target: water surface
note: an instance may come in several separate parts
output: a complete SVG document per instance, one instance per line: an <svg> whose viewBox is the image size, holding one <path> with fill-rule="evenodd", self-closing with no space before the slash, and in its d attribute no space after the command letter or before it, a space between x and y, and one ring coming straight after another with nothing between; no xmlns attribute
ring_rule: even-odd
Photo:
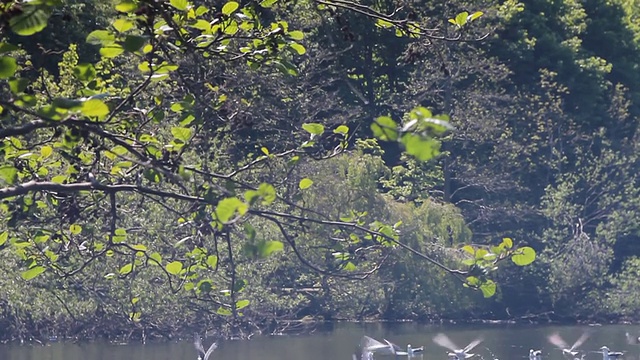
<svg viewBox="0 0 640 360"><path fill-rule="evenodd" d="M310 335L298 336L269 336L255 337L251 340L223 341L209 360L349 360L356 345L365 334L381 340L386 338L404 348L409 343L414 347L425 346L425 354L413 359L446 360L446 350L434 344L431 339L439 332L445 332L458 346L463 347L480 335L486 340L472 352L478 354L477 360L509 359L514 360L527 359L529 348L542 349L546 360L563 360L562 354L547 342L546 336L557 330L570 346L586 329L593 333L580 350L596 351L605 344L612 350L626 352L625 360L640 360L640 346L626 344L625 332L640 335L640 326L622 325L594 326L528 326L520 325L428 326L409 323L397 324L356 324L346 323L333 325L329 330L319 330ZM0 345L0 360L195 360L197 355L190 341L168 343L116 345L97 342L80 344L66 343L53 343L45 346L35 345ZM601 360L603 355L596 353L588 353L585 360ZM205 349L213 339L203 339ZM375 359L393 359L386 356L379 356Z"/></svg>

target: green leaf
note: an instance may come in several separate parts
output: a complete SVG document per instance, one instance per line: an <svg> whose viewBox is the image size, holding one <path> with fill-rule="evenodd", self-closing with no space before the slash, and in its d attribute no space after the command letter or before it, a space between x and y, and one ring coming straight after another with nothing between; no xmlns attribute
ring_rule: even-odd
<svg viewBox="0 0 640 360"><path fill-rule="evenodd" d="M95 45L112 44L115 40L115 36L106 30L95 30L88 34L86 41L87 43Z"/></svg>
<svg viewBox="0 0 640 360"><path fill-rule="evenodd" d="M183 143L187 143L188 141L191 137L192 131L190 128L178 127L172 127L171 132L173 136L177 139L182 141Z"/></svg>
<svg viewBox="0 0 640 360"><path fill-rule="evenodd" d="M124 52L124 48L121 45L117 44L107 44L109 45L104 45L99 51L101 55L102 56L106 58L114 58L118 56Z"/></svg>
<svg viewBox="0 0 640 360"><path fill-rule="evenodd" d="M153 264L158 264L162 262L162 255L157 252L155 252L151 254L150 253L149 258L150 260L154 260L150 263Z"/></svg>
<svg viewBox="0 0 640 360"><path fill-rule="evenodd" d="M495 294L496 290L496 283L491 280L487 280L481 285L480 286L480 290L482 291L483 295L485 298L489 298L493 296Z"/></svg>
<svg viewBox="0 0 640 360"><path fill-rule="evenodd" d="M479 11L472 14L467 17L467 22L469 22L473 21L478 18L482 16L483 14L483 12Z"/></svg>
<svg viewBox="0 0 640 360"><path fill-rule="evenodd" d="M22 7L22 14L10 18L9 23L12 30L17 34L21 36L29 36L41 31L47 26L48 19L51 13L49 9L42 6L34 5L32 6L26 5Z"/></svg>
<svg viewBox="0 0 640 360"><path fill-rule="evenodd" d="M227 309L228 308L219 307L216 312L217 314L225 316L228 316L232 314L231 310Z"/></svg>
<svg viewBox="0 0 640 360"><path fill-rule="evenodd" d="M114 233L112 240L113 243L118 243L122 242L126 240L126 236L127 234L126 229L122 228L117 228Z"/></svg>
<svg viewBox="0 0 640 360"><path fill-rule="evenodd" d="M18 169L10 165L4 165L0 166L0 179L4 181L6 183L10 185L15 183L17 181Z"/></svg>
<svg viewBox="0 0 640 360"><path fill-rule="evenodd" d="M347 135L349 131L349 127L345 125L341 125L334 129L333 133Z"/></svg>
<svg viewBox="0 0 640 360"><path fill-rule="evenodd" d="M25 78L13 78L8 81L10 82L9 83L10 89L12 93L17 95L23 93L26 89L29 84L29 80Z"/></svg>
<svg viewBox="0 0 640 360"><path fill-rule="evenodd" d="M239 7L239 5L237 2L233 1L229 1L223 6L221 12L225 15L229 15L236 11Z"/></svg>
<svg viewBox="0 0 640 360"><path fill-rule="evenodd" d="M212 268L216 268L216 267L218 263L218 257L215 255L208 255L206 261L207 265L208 265Z"/></svg>
<svg viewBox="0 0 640 360"><path fill-rule="evenodd" d="M514 263L519 266L525 266L531 264L536 259L536 254L534 249L530 247L523 247L517 249L514 254L511 258Z"/></svg>
<svg viewBox="0 0 640 360"><path fill-rule="evenodd" d="M234 215L237 210L240 215L244 215L248 209L247 205L239 199L235 197L229 197L231 198L226 198L219 201L215 211L217 216L218 221L222 223L227 223Z"/></svg>
<svg viewBox="0 0 640 360"><path fill-rule="evenodd" d="M291 31L287 34L291 39L299 41L304 39L304 33L301 31L295 30L297 31Z"/></svg>
<svg viewBox="0 0 640 360"><path fill-rule="evenodd" d="M433 158L439 154L440 144L437 140L430 138L423 138L418 135L410 133L404 134L401 141L404 145L407 153L414 156L417 159L421 161L427 161Z"/></svg>
<svg viewBox="0 0 640 360"><path fill-rule="evenodd" d="M269 8L273 6L278 0L264 0L260 2L260 6L262 6L264 8Z"/></svg>
<svg viewBox="0 0 640 360"><path fill-rule="evenodd" d="M502 242L499 246L505 249L511 249L513 246L513 242L511 238L503 238Z"/></svg>
<svg viewBox="0 0 640 360"><path fill-rule="evenodd" d="M89 63L85 63L87 64L78 64L75 68L74 66L73 72L74 76L79 80L84 82L88 82L92 80L96 77L96 71L93 65Z"/></svg>
<svg viewBox="0 0 640 360"><path fill-rule="evenodd" d="M390 116L380 116L372 123L371 127L374 137L380 140L385 141L396 141L398 137L397 126L396 122L392 120Z"/></svg>
<svg viewBox="0 0 640 360"><path fill-rule="evenodd" d="M475 250L472 246L468 245L466 245L461 249L464 251L472 255L475 255Z"/></svg>
<svg viewBox="0 0 640 360"><path fill-rule="evenodd" d="M19 50L19 47L10 43L0 42L0 54L7 53L5 52L10 52L14 51Z"/></svg>
<svg viewBox="0 0 640 360"><path fill-rule="evenodd" d="M237 310L247 307L250 303L250 301L246 299L244 299L236 302L235 306Z"/></svg>
<svg viewBox="0 0 640 360"><path fill-rule="evenodd" d="M467 23L467 19L469 15L468 12L462 12L458 14L455 19L456 24L461 27L465 25Z"/></svg>
<svg viewBox="0 0 640 360"><path fill-rule="evenodd" d="M143 244L135 244L130 247L133 248L135 250L142 252L147 251L147 246L146 246Z"/></svg>
<svg viewBox="0 0 640 360"><path fill-rule="evenodd" d="M109 108L105 103L98 99L91 99L84 102L80 110L83 115L91 117L96 117L100 118L107 115L109 112Z"/></svg>
<svg viewBox="0 0 640 360"><path fill-rule="evenodd" d="M36 266L26 271L22 272L21 277L26 281L28 281L38 276L47 270L46 269L46 268L42 266Z"/></svg>
<svg viewBox="0 0 640 360"><path fill-rule="evenodd" d="M324 131L324 125L317 123L306 123L302 125L302 128L311 134L315 136L323 135Z"/></svg>
<svg viewBox="0 0 640 360"><path fill-rule="evenodd" d="M138 5L134 2L130 0L124 0L119 3L119 4L115 6L115 8L118 12L127 13L134 11L138 9Z"/></svg>
<svg viewBox="0 0 640 360"><path fill-rule="evenodd" d="M126 51L131 52L135 52L137 51L144 46L147 40L145 37L136 35L127 35L123 44L123 47Z"/></svg>
<svg viewBox="0 0 640 360"><path fill-rule="evenodd" d="M70 233L74 235L80 234L82 230L82 227L78 224L72 224L69 229Z"/></svg>
<svg viewBox="0 0 640 360"><path fill-rule="evenodd" d="M15 59L11 57L5 56L1 56L0 59L0 78L5 79L10 77L14 75L17 69L17 63Z"/></svg>
<svg viewBox="0 0 640 360"><path fill-rule="evenodd" d="M284 245L282 242L278 241L263 241L258 244L258 253L260 257L265 258L272 254L274 252L279 251L283 251L284 249Z"/></svg>
<svg viewBox="0 0 640 360"><path fill-rule="evenodd" d="M188 1L186 0L170 0L170 4L175 8L179 10L184 11L187 9L188 5Z"/></svg>
<svg viewBox="0 0 640 360"><path fill-rule="evenodd" d="M123 33L130 29L134 27L134 25L133 21L124 18L120 18L115 20L112 24L112 25L118 32Z"/></svg>
<svg viewBox="0 0 640 360"><path fill-rule="evenodd" d="M133 268L133 264L132 263L128 263L119 269L119 273L122 275L126 275L132 272Z"/></svg>
<svg viewBox="0 0 640 360"><path fill-rule="evenodd" d="M312 180L308 178L303 178L305 179L300 180L299 184L299 188L304 190L305 189L310 188L308 187L312 186L313 182Z"/></svg>
<svg viewBox="0 0 640 360"><path fill-rule="evenodd" d="M178 261L173 261L165 266L166 271L171 274L173 275L177 275L182 271L183 267L183 266L182 262Z"/></svg>
<svg viewBox="0 0 640 360"><path fill-rule="evenodd" d="M0 246L4 245L5 243L8 239L8 233L9 232L5 231L0 234Z"/></svg>
<svg viewBox="0 0 640 360"><path fill-rule="evenodd" d="M357 268L355 264L352 262L350 261L345 264L344 265L344 270L349 271L355 271Z"/></svg>
<svg viewBox="0 0 640 360"><path fill-rule="evenodd" d="M269 205L275 201L277 197L275 188L270 184L266 183L261 183L258 188L257 193L263 200L262 203L264 205Z"/></svg>
<svg viewBox="0 0 640 360"><path fill-rule="evenodd" d="M294 43L296 42L290 44L290 47L295 50L298 54L298 55L302 55L306 53L306 50L304 46L298 43Z"/></svg>

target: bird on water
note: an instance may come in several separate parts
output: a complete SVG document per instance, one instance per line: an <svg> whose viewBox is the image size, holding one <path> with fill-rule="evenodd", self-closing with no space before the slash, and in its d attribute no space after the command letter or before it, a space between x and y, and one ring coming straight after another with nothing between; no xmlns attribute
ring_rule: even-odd
<svg viewBox="0 0 640 360"><path fill-rule="evenodd" d="M212 353L217 347L217 342L214 342L209 348L206 352L205 352L200 335L196 333L194 336L194 345L199 354L198 356L198 360L208 360Z"/></svg>

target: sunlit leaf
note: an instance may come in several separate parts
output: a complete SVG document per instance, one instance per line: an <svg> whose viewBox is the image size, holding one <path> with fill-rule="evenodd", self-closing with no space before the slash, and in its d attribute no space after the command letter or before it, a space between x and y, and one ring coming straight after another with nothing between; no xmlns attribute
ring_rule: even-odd
<svg viewBox="0 0 640 360"><path fill-rule="evenodd" d="M95 30L88 34L86 41L87 43L95 45L100 45L113 43L115 40L115 36L106 30Z"/></svg>
<svg viewBox="0 0 640 360"><path fill-rule="evenodd" d="M0 166L0 179L4 181L5 183L10 185L15 183L17 179L18 171L18 169L13 166L9 165L4 165Z"/></svg>
<svg viewBox="0 0 640 360"><path fill-rule="evenodd" d="M302 55L306 53L306 50L304 46L300 44L296 43L291 43L290 46L293 49L299 54L297 55Z"/></svg>
<svg viewBox="0 0 640 360"><path fill-rule="evenodd" d="M260 2L260 6L264 7L265 8L269 8L273 6L278 0L264 0Z"/></svg>
<svg viewBox="0 0 640 360"><path fill-rule="evenodd" d="M466 245L461 249L464 251L472 255L475 255L475 250L472 246L468 245Z"/></svg>
<svg viewBox="0 0 640 360"><path fill-rule="evenodd" d="M484 13L480 11L476 12L475 12L467 17L467 21L470 22L482 16Z"/></svg>
<svg viewBox="0 0 640 360"><path fill-rule="evenodd" d="M348 134L349 130L349 127L345 125L341 125L337 127L333 132L337 134L341 134L345 135Z"/></svg>
<svg viewBox="0 0 640 360"><path fill-rule="evenodd" d="M78 224L72 224L69 229L70 233L74 235L80 234L82 230L82 227Z"/></svg>
<svg viewBox="0 0 640 360"><path fill-rule="evenodd" d="M190 128L178 127L172 127L171 130L172 135L177 139L178 139L185 143L188 142L191 137L192 131Z"/></svg>
<svg viewBox="0 0 640 360"><path fill-rule="evenodd" d="M10 17L9 24L13 32L22 36L29 36L41 31L47 26L49 16L51 12L48 8L36 5L26 5L22 7L22 13L16 16Z"/></svg>
<svg viewBox="0 0 640 360"><path fill-rule="evenodd" d="M536 254L534 249L530 247L523 247L517 249L514 254L511 258L514 263L519 266L525 266L531 264L536 259Z"/></svg>
<svg viewBox="0 0 640 360"><path fill-rule="evenodd" d="M126 13L131 12L138 9L138 5L134 2L129 0L124 0L115 6L115 9L120 12Z"/></svg>
<svg viewBox="0 0 640 360"><path fill-rule="evenodd" d="M134 27L134 23L130 19L120 18L115 20L112 24L112 25L117 31L122 33Z"/></svg>
<svg viewBox="0 0 640 360"><path fill-rule="evenodd" d="M303 178L305 179L300 180L299 184L299 188L304 190L305 189L310 188L308 187L312 186L313 182L312 180L308 178Z"/></svg>
<svg viewBox="0 0 640 360"><path fill-rule="evenodd" d="M371 127L374 137L380 140L385 141L396 141L398 137L397 126L396 122L392 120L389 116L380 116L372 123Z"/></svg>
<svg viewBox="0 0 640 360"><path fill-rule="evenodd" d="M239 3L238 3L234 1L229 1L223 6L221 12L225 15L229 15L231 14L239 8Z"/></svg>
<svg viewBox="0 0 640 360"><path fill-rule="evenodd" d="M5 56L1 56L0 59L0 78L6 79L14 75L17 69L17 63L15 59L11 57Z"/></svg>
<svg viewBox="0 0 640 360"><path fill-rule="evenodd" d="M440 142L434 139L430 138L423 138L422 136L410 133L408 133L402 136L401 142L404 144L407 153L414 156L417 159L421 161L427 161L433 158L439 154Z"/></svg>
<svg viewBox="0 0 640 360"><path fill-rule="evenodd" d="M119 273L122 275L126 275L132 272L133 268L133 264L132 263L128 263L119 269Z"/></svg>
<svg viewBox="0 0 640 360"><path fill-rule="evenodd" d="M513 246L513 242L511 238L503 238L502 242L500 245L500 247L507 249L511 249Z"/></svg>
<svg viewBox="0 0 640 360"><path fill-rule="evenodd" d="M495 294L496 290L496 283L491 280L486 280L485 282L480 285L480 290L482 291L483 295L485 298L489 298L493 296Z"/></svg>
<svg viewBox="0 0 640 360"><path fill-rule="evenodd" d="M101 117L106 116L109 112L109 108L105 103L98 99L91 99L84 102L80 110L83 115L91 117Z"/></svg>
<svg viewBox="0 0 640 360"><path fill-rule="evenodd" d="M74 75L78 80L86 82L93 80L96 76L96 71L93 65L88 63L84 64L78 64L73 70Z"/></svg>
<svg viewBox="0 0 640 360"><path fill-rule="evenodd" d="M5 243L8 239L8 233L9 232L5 231L1 233L0 234L0 246L4 245Z"/></svg>
<svg viewBox="0 0 640 360"><path fill-rule="evenodd" d="M324 125L317 123L306 123L302 125L302 128L311 134L316 136L320 135L324 133Z"/></svg>
<svg viewBox="0 0 640 360"><path fill-rule="evenodd" d="M182 271L183 267L183 266L182 262L178 261L174 261L170 263L168 263L165 267L166 271L169 273L173 275L177 275Z"/></svg>
<svg viewBox="0 0 640 360"><path fill-rule="evenodd" d="M218 257L215 255L208 255L206 261L207 265L208 265L212 268L216 268L218 263Z"/></svg>
<svg viewBox="0 0 640 360"><path fill-rule="evenodd" d="M47 270L46 269L46 268L42 266L37 266L21 273L21 277L26 281L28 281L38 276Z"/></svg>
<svg viewBox="0 0 640 360"><path fill-rule="evenodd" d="M226 198L219 201L215 211L217 216L218 221L222 223L226 223L235 215L236 211L241 215L245 214L248 209L247 205L239 199L235 197L229 197L231 198Z"/></svg>
<svg viewBox="0 0 640 360"><path fill-rule="evenodd" d="M217 314L225 316L228 316L232 314L231 310L228 309L223 307L219 307L216 312Z"/></svg>
<svg viewBox="0 0 640 360"><path fill-rule="evenodd" d="M260 257L265 258L272 254L274 252L279 251L283 251L284 249L284 245L282 242L278 241L263 241L258 244L258 253Z"/></svg>
<svg viewBox="0 0 640 360"><path fill-rule="evenodd" d="M117 44L109 44L102 47L101 47L99 51L101 55L102 56L106 58L114 58L122 54L125 50L121 45Z"/></svg>
<svg viewBox="0 0 640 360"><path fill-rule="evenodd" d="M186 10L188 6L188 1L186 0L170 0L170 4L175 8L182 11Z"/></svg>
<svg viewBox="0 0 640 360"><path fill-rule="evenodd" d="M261 183L258 188L257 193L263 200L262 203L264 205L269 205L275 201L277 196L275 188L270 184L266 183Z"/></svg>
<svg viewBox="0 0 640 360"><path fill-rule="evenodd" d="M297 31L291 31L286 34L291 38L291 39L299 41L304 39L304 33L301 31L295 30Z"/></svg>
<svg viewBox="0 0 640 360"><path fill-rule="evenodd" d="M246 299L244 299L236 302L236 306L235 306L237 310L247 307L250 303L250 301Z"/></svg>
<svg viewBox="0 0 640 360"><path fill-rule="evenodd" d="M155 252L149 255L149 259L154 261L149 262L152 264L160 264L162 261L162 255L157 252Z"/></svg>
<svg viewBox="0 0 640 360"><path fill-rule="evenodd" d="M468 12L465 11L458 14L455 19L456 24L461 27L465 25L467 22L468 16L469 16Z"/></svg>

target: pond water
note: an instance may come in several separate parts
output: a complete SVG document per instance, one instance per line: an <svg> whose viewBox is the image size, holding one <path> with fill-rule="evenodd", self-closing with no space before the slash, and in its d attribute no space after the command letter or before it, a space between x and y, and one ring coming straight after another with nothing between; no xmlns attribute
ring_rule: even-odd
<svg viewBox="0 0 640 360"><path fill-rule="evenodd" d="M625 359L640 360L640 346L626 344L625 332L640 335L640 326L624 325L590 326L533 326L515 325L433 326L419 325L410 323L394 324L363 324L339 323L326 330L319 330L309 335L299 336L255 337L251 340L223 341L209 360L350 360L355 347L364 334L380 340L386 338L404 348L410 343L413 347L425 346L425 353L412 359L446 360L446 350L433 343L432 339L438 332L444 332L456 345L463 347L480 335L486 340L472 352L478 354L476 360L511 360L528 359L529 348L542 349L544 359L563 360L562 353L547 342L546 337L557 330L570 347L586 329L591 331L591 336L579 349L587 351L596 351L604 344L614 351L625 351ZM197 354L190 341L170 343L117 345L96 342L79 344L67 343L53 343L45 346L9 344L0 346L0 360L175 360L197 360ZM587 353L586 360L602 360L602 353ZM211 343L212 339L203 339L205 349ZM376 359L393 359L388 356L376 356Z"/></svg>

